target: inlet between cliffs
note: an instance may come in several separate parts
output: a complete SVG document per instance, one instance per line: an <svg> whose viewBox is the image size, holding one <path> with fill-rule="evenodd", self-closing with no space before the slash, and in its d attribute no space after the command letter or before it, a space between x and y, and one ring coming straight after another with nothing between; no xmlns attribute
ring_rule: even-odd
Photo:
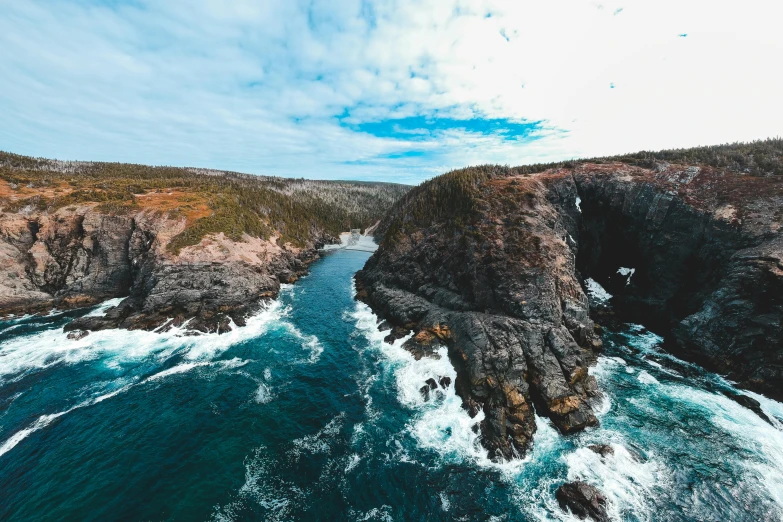
<svg viewBox="0 0 783 522"><path fill-rule="evenodd" d="M554 491L564 482L581 480L603 491L610 519L635 521L780 520L783 512L783 404L734 388L731 382L664 352L661 338L632 323L603 330L604 351L590 371L602 393L593 406L601 425L564 437L546 417L537 416L533 447L523 459L491 460L479 439L482 412L471 418L454 389L456 374L444 349L420 360L402 348L405 338L388 343L369 307L355 300L353 277L370 256L366 252L337 249L312 265L310 275L282 290L280 297L247 321L247 325L223 334L190 335L176 328L163 333L117 330L96 331L81 339L68 339L62 327L78 316L104 314L112 301L91 309L12 319L0 323L0 520L305 520L392 521L403 520L527 521L576 519L559 507ZM735 400L738 393L756 400L761 407L755 412Z"/></svg>

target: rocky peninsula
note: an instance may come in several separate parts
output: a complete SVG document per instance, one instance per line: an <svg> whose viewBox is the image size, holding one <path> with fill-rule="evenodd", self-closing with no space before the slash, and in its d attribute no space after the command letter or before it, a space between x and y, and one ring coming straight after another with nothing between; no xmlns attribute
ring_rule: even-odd
<svg viewBox="0 0 783 522"><path fill-rule="evenodd" d="M535 431L534 411L549 418L562 433L571 433L598 423L591 402L600 392L587 369L602 347L595 316L585 291L588 278L598 282L612 295L613 319L640 323L663 335L671 352L723 374L747 388L781 399L783 378L783 177L779 172L781 152L772 146L773 168L739 168L734 164L701 157L700 149L534 167L483 166L451 172L416 187L394 206L378 228L385 235L380 247L356 277L358 295L393 329L391 339L411 335L404 345L418 357L433 353L433 347L445 345L457 373L456 390L471 416L483 411L482 442L494 458L505 459L526 454Z"/></svg>

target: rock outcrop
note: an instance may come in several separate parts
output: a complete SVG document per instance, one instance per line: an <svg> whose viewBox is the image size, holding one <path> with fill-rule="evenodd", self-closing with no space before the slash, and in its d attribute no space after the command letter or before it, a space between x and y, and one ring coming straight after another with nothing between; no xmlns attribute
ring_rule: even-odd
<svg viewBox="0 0 783 522"><path fill-rule="evenodd" d="M783 230L783 176L756 177L707 167L660 164L651 170L619 164L582 165L570 171L581 199L578 272L599 282L613 295L613 308L620 319L640 323L663 335L671 352L725 375L741 385L779 399L783 398ZM634 269L634 273L623 276L621 268Z"/></svg>
<svg viewBox="0 0 783 522"><path fill-rule="evenodd" d="M588 399L597 393L595 379L588 375L587 366L602 346L589 315L588 301L576 276L576 247L565 240L577 224L563 205L570 205L576 214L574 181L562 185L563 192L552 191L543 178L511 177L506 169L496 169L474 196L481 207L471 216L449 216L411 234L388 237L356 278L359 297L391 324L416 333L404 346L415 353L424 353L444 344L457 373L456 390L473 416L483 411L482 440L494 459L507 459L526 454L536 428L534 410L549 417L561 432L570 433L598 424ZM462 226L453 227L455 220L469 218Z"/></svg>
<svg viewBox="0 0 783 522"><path fill-rule="evenodd" d="M318 256L316 247L337 240L326 235L316 236L307 249L277 244L276 239L264 240L247 236L244 241L233 241L220 234L204 238L198 245L187 247L175 255L166 248L168 241L184 228L185 222L147 211L123 215L110 215L97 210L94 204L58 209L55 213L3 213L0 217L0 309L3 314L40 312L56 307L61 309L94 304L109 298L128 297L101 317L84 317L67 324L66 329L75 332L110 328L153 329L180 326L187 321L190 329L207 332L231 330L231 322L238 325L266 299L276 297L282 283L293 283Z"/></svg>
<svg viewBox="0 0 783 522"><path fill-rule="evenodd" d="M532 173L501 167L483 167L450 173L412 190L378 226L385 236L380 248L356 276L358 296L401 335L408 331L415 333L405 346L420 357L434 346L445 345L457 373L456 390L471 415L483 411L482 441L496 459L525 454L535 430L533 411L550 418L563 434L597 424L589 401L598 391L587 369L601 347L582 285L591 277L613 294L613 310L619 319L641 323L665 336L671 351L725 374L747 387L781 398L783 378L783 178L754 176L711 168L658 163L652 169L608 162L578 164Z"/></svg>
<svg viewBox="0 0 783 522"><path fill-rule="evenodd" d="M569 511L579 518L592 520L596 522L608 522L609 518L606 509L606 499L602 493L595 487L580 481L563 484L558 488L555 495L561 509Z"/></svg>
<svg viewBox="0 0 783 522"><path fill-rule="evenodd" d="M291 179L210 170L95 162L67 162L21 156L0 151L0 315L43 312L55 307L62 309L94 304L108 298L128 297L103 317L84 317L68 325L74 331L121 327L151 329L187 324L190 330L226 331L232 323L239 325L265 299L276 296L281 283L293 283L318 256L318 247L335 242L342 231L373 225L409 188L401 184Z"/></svg>

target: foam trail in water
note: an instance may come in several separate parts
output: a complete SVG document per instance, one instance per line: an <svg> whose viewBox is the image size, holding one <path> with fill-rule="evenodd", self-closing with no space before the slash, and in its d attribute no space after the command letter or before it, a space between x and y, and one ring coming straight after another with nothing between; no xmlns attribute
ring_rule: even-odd
<svg viewBox="0 0 783 522"><path fill-rule="evenodd" d="M296 509L307 502L312 493L309 489L303 489L281 478L280 474L276 472L281 463L272 459L267 449L262 446L255 449L252 457L248 458L245 463L245 481L238 493L238 500L216 509L211 518L214 522L225 522L237 520L243 520L247 517L240 514L247 501L251 501L265 509L264 520L273 521L286 521L295 519ZM346 414L340 413L315 434L305 436L292 441L292 448L286 453L288 464L297 462L304 454L330 454L333 440L341 432ZM358 461L349 460L345 473L354 468Z"/></svg>
<svg viewBox="0 0 783 522"><path fill-rule="evenodd" d="M699 389L677 385L665 385L661 387L661 392L678 399L708 409L712 414L712 421L718 429L726 433L737 441L742 441L742 446L752 451L754 458L737 460L736 464L745 469L744 481L751 484L756 483L767 491L772 499L779 507L783 517L783 432L760 418L757 414L722 395L707 392ZM769 400L763 398L769 410L782 407L778 402L776 407Z"/></svg>
<svg viewBox="0 0 783 522"><path fill-rule="evenodd" d="M628 513L632 513L637 520L651 520L652 515L648 502L655 494L657 488L663 488L670 479L666 468L653 458L645 462L641 462L622 445L613 444L614 454L603 457L587 448L580 448L566 456L569 481L580 480L597 486L606 495L608 502L607 510L613 520L623 520Z"/></svg>
<svg viewBox="0 0 783 522"><path fill-rule="evenodd" d="M6 440L0 447L0 457L12 449L18 444L32 433L45 427L57 418L71 411L76 408L72 408L71 410L54 414L44 415L40 417L29 427L19 431Z"/></svg>
<svg viewBox="0 0 783 522"><path fill-rule="evenodd" d="M185 328L174 328L167 332L157 333L144 331L110 330L96 331L79 340L68 339L67 334L60 329L53 329L9 340L0 345L0 383L9 378L62 363L71 364L100 358L109 367L120 367L123 363L138 361L154 355L163 360L175 353L181 353L188 359L196 361L211 359L235 344L262 335L271 325L281 321L291 309L282 307L278 300L264 305L259 313L248 318L246 326L221 334L185 335Z"/></svg>
<svg viewBox="0 0 783 522"><path fill-rule="evenodd" d="M209 366L224 369L236 368L245 365L248 361L235 358L230 360L213 362L187 363L180 364L152 375L137 383L123 386L113 391L105 393L80 403L68 409L58 413L42 415L30 426L15 433L0 446L0 457L12 449L31 434L50 425L54 420L76 410L97 404L143 384L160 380L170 376L184 373L196 368Z"/></svg>

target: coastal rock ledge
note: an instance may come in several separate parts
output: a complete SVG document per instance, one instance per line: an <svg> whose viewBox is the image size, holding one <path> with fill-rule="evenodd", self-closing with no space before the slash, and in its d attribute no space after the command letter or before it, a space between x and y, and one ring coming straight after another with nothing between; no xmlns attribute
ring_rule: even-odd
<svg viewBox="0 0 783 522"><path fill-rule="evenodd" d="M654 162L646 167L604 160L543 169L484 166L447 173L414 189L395 205L378 228L382 245L356 277L357 298L370 306L397 338L413 332L405 346L419 357L445 345L457 375L455 389L471 416L483 411L482 442L495 460L522 456L529 450L536 427L534 412L549 418L561 433L571 433L598 424L591 402L600 392L588 369L602 348L585 290L588 277L603 285L610 294L617 319L641 323L666 337L670 351L728 376L742 385L780 399L783 380L783 176L754 176L711 167Z"/></svg>

